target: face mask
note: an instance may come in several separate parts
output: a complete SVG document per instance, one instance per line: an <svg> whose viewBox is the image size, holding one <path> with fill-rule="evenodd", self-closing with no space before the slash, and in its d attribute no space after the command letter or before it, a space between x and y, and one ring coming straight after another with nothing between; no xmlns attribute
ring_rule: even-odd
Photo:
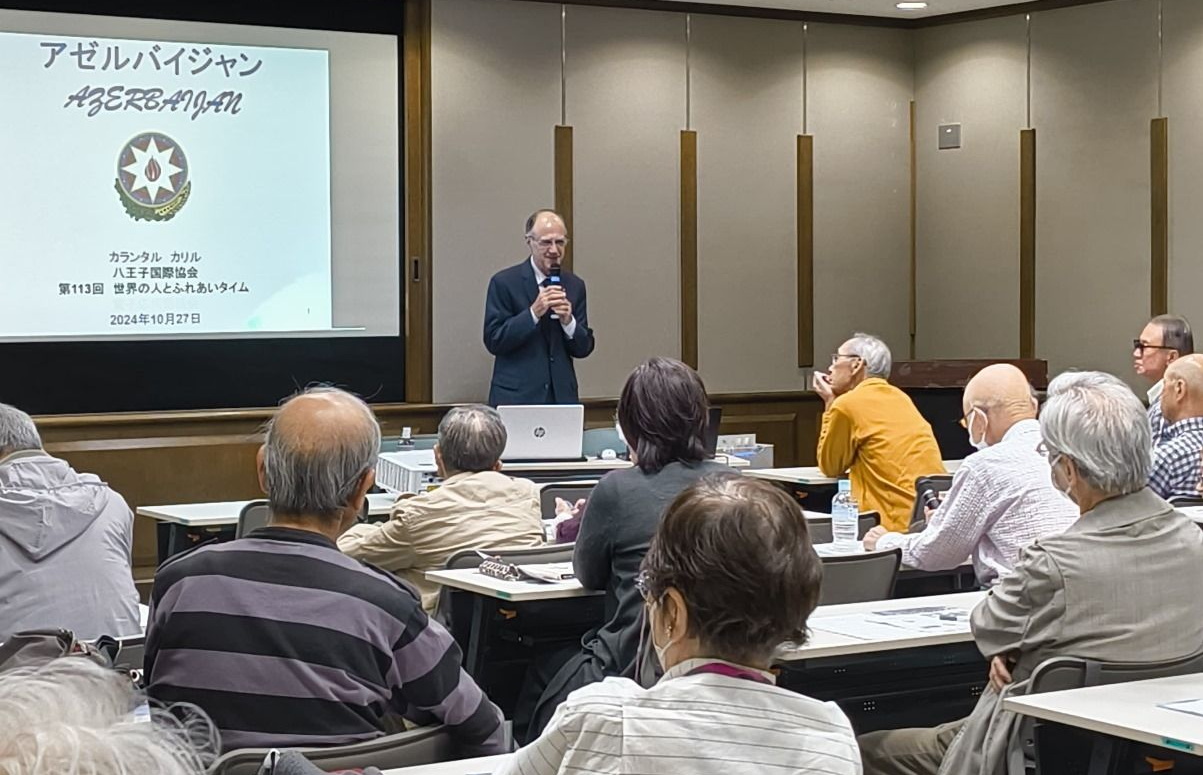
<svg viewBox="0 0 1203 775"><path fill-rule="evenodd" d="M655 633L657 629L654 620L651 615L651 610L658 609L658 606L652 606L649 610L649 623L651 627L651 633L650 635L651 643L661 670L665 670L665 654L677 641L671 639L662 646L658 646L655 641Z"/></svg>
<svg viewBox="0 0 1203 775"><path fill-rule="evenodd" d="M984 420L984 426L988 426L988 417L979 409L975 407L970 412L967 427L969 442L976 450L983 450L989 446L986 440L985 431L985 427L983 427L983 433L979 440L974 440L974 420L980 412Z"/></svg>

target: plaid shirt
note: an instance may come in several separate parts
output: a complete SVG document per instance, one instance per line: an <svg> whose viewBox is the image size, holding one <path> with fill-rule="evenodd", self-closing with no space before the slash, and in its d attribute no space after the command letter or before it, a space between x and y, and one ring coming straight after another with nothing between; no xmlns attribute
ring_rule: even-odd
<svg viewBox="0 0 1203 775"><path fill-rule="evenodd" d="M1154 448L1152 470L1149 485L1156 493L1167 500L1174 497L1199 497L1198 488L1203 472L1200 459L1203 454L1203 417L1191 417L1179 421L1166 427L1165 440Z"/></svg>

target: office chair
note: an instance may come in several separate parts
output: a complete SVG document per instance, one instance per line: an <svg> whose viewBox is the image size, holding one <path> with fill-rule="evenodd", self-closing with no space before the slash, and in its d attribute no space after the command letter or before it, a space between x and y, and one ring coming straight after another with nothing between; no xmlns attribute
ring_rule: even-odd
<svg viewBox="0 0 1203 775"><path fill-rule="evenodd" d="M242 509L239 515L235 538L241 538L256 529L267 526L270 520L270 511L268 501L264 499L249 501Z"/></svg>
<svg viewBox="0 0 1203 775"><path fill-rule="evenodd" d="M823 569L823 578L820 593L819 605L825 605L884 600L892 596L896 578L901 562L901 550L897 548L890 550L859 554L827 556L821 558Z"/></svg>
<svg viewBox="0 0 1203 775"><path fill-rule="evenodd" d="M1054 775L1040 770L1037 752L1039 746L1055 746L1057 766L1055 773L1066 772L1071 760L1083 765L1089 761L1090 772L1134 772L1131 761L1138 746L1105 736L1093 735L1085 736L1029 716L1021 716L1011 738L1008 754L1008 775ZM1028 694L1033 694L1189 674L1203 672L1203 650L1189 657L1159 662L1135 663L1103 662L1073 657L1056 657L1045 660L1037 666L1030 677ZM1117 758L1127 761L1129 766L1104 769Z"/></svg>
<svg viewBox="0 0 1203 775"><path fill-rule="evenodd" d="M587 500L597 482L595 481L574 483L560 482L542 485L540 492L541 517L546 520L555 518L555 506L556 498L562 498L570 503L574 503L579 499Z"/></svg>
<svg viewBox="0 0 1203 775"><path fill-rule="evenodd" d="M444 725L419 728L358 743L326 748L293 748L324 771L357 770L374 765L382 770L436 763L457 758L458 752L450 732ZM256 775L271 749L267 748L247 748L229 751L218 759L209 770L209 775Z"/></svg>
<svg viewBox="0 0 1203 775"><path fill-rule="evenodd" d="M826 544L833 542L833 536L830 516L812 517L808 515L806 519L809 533L813 544ZM874 511L860 513L858 520L858 539L862 539L869 530L880 524L880 514Z"/></svg>
<svg viewBox="0 0 1203 775"><path fill-rule="evenodd" d="M916 495L911 518L908 529L908 533L918 533L923 531L926 526L925 504L922 495L925 490L940 494L945 493L950 489L953 477L947 474L921 476L916 479L915 488Z"/></svg>

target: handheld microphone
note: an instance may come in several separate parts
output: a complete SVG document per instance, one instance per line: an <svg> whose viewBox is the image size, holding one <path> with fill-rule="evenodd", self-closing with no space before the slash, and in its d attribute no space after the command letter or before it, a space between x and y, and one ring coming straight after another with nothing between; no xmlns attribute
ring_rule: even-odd
<svg viewBox="0 0 1203 775"><path fill-rule="evenodd" d="M548 277L549 286L562 287L561 274L561 265L557 263L551 265ZM552 320L558 320L559 318L557 314L553 311L550 316Z"/></svg>
<svg viewBox="0 0 1203 775"><path fill-rule="evenodd" d="M935 510L940 504L940 499L936 492L929 488L925 488L921 494L922 501L925 508Z"/></svg>

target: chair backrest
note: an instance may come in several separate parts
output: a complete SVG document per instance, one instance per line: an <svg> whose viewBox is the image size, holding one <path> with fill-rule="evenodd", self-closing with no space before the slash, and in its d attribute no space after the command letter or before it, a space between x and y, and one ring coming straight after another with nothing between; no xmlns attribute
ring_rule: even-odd
<svg viewBox="0 0 1203 775"><path fill-rule="evenodd" d="M267 526L270 520L270 511L267 499L251 501L244 505L239 515L238 523L236 531L236 538L241 538L256 529Z"/></svg>
<svg viewBox="0 0 1203 775"><path fill-rule="evenodd" d="M819 604L825 605L884 600L892 597L896 576L901 563L901 550L896 548L888 551L822 557L823 575Z"/></svg>
<svg viewBox="0 0 1203 775"><path fill-rule="evenodd" d="M544 520L555 518L555 503L557 497L573 503L579 499L587 499L597 482L595 481L576 483L549 483L542 486L540 494L541 515Z"/></svg>
<svg viewBox="0 0 1203 775"><path fill-rule="evenodd" d="M917 477L915 484L915 501L909 526L908 531L912 533L922 532L926 525L924 502L922 495L925 491L931 491L940 494L946 492L950 489L953 477L949 474L934 474Z"/></svg>
<svg viewBox="0 0 1203 775"><path fill-rule="evenodd" d="M621 440L615 427L598 428L586 429L583 434L582 452L586 457L599 457L603 450L610 449L620 455L627 452L627 445Z"/></svg>
<svg viewBox="0 0 1203 775"><path fill-rule="evenodd" d="M1176 496L1169 499L1169 503L1174 506L1203 506L1203 497Z"/></svg>
<svg viewBox="0 0 1203 775"><path fill-rule="evenodd" d="M454 740L447 727L441 726L423 727L354 744L325 748L294 748L303 756L324 771L357 770L371 765L384 770L448 761L460 755ZM220 757L209 770L209 775L255 775L271 748L248 748L230 751Z"/></svg>
<svg viewBox="0 0 1203 775"><path fill-rule="evenodd" d="M1044 660L1032 671L1027 692L1033 694L1165 677L1203 672L1203 650L1187 657L1160 662L1129 663L1103 662L1073 657L1055 657ZM1009 753L1008 768L1010 775L1021 775L1028 767L1028 763L1036 761L1037 729L1047 726L1044 722L1029 716L1021 716L1011 739L1012 748ZM1059 749L1058 754L1067 753ZM1086 753L1078 751L1084 758Z"/></svg>
<svg viewBox="0 0 1203 775"><path fill-rule="evenodd" d="M140 635L117 639L120 647L114 663L115 668L127 670L141 670L143 666L145 649L145 635Z"/></svg>
<svg viewBox="0 0 1203 775"><path fill-rule="evenodd" d="M813 544L824 544L833 542L833 535L831 525L831 520L830 516L816 517L807 516L808 530ZM858 521L858 538L862 539L869 530L880 524L880 514L874 511L860 513Z"/></svg>

